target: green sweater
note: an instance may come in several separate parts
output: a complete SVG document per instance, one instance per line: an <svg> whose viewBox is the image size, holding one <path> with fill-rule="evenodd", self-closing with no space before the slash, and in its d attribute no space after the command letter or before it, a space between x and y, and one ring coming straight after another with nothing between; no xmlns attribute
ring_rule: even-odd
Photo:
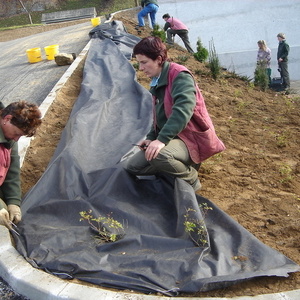
<svg viewBox="0 0 300 300"><path fill-rule="evenodd" d="M158 6L158 1L156 0L142 0L141 3L142 8L143 7L147 6L147 5L152 3L153 4L154 4Z"/></svg>
<svg viewBox="0 0 300 300"><path fill-rule="evenodd" d="M282 40L279 44L278 46L277 57L277 61L279 58L283 59L284 62L287 62L288 60L289 49L289 45L287 44L286 40Z"/></svg>
<svg viewBox="0 0 300 300"><path fill-rule="evenodd" d="M184 129L191 118L196 104L196 96L195 98L196 91L193 77L188 72L180 72L173 82L171 94L174 104L172 109L172 113L169 119L166 118L164 107L164 101L165 91L168 81L169 62L165 62L162 69L160 77L156 86L150 88L150 93L157 98L155 107L156 117L156 131L153 125L146 138L150 140L158 139L160 141L167 144L173 139Z"/></svg>
<svg viewBox="0 0 300 300"><path fill-rule="evenodd" d="M11 154L11 163L7 174L5 179L3 183L0 187L0 198L8 205L12 204L20 206L21 202L21 195L20 172L20 158L18 152L18 144L15 142L6 140L0 127L0 143L4 144L7 149L12 149Z"/></svg>

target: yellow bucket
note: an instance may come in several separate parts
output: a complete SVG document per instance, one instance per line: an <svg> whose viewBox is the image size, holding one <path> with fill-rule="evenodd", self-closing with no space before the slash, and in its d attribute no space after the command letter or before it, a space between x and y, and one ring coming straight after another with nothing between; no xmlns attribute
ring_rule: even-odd
<svg viewBox="0 0 300 300"><path fill-rule="evenodd" d="M91 19L91 24L92 22L93 27L95 27L99 25L100 25L101 21L100 17L96 17Z"/></svg>
<svg viewBox="0 0 300 300"><path fill-rule="evenodd" d="M44 49L46 54L47 60L54 60L54 56L59 53L59 45L52 45L48 46L44 47Z"/></svg>
<svg viewBox="0 0 300 300"><path fill-rule="evenodd" d="M42 60L41 52L41 48L30 48L32 49L27 49L26 51L29 63L34 63L38 62Z"/></svg>

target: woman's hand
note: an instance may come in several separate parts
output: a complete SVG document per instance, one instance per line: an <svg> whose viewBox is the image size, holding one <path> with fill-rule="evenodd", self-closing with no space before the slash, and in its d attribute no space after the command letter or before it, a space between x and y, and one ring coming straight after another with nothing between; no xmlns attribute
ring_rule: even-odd
<svg viewBox="0 0 300 300"><path fill-rule="evenodd" d="M8 205L9 220L14 223L16 224L20 222L21 220L21 215L22 217L21 211L19 206L11 204L12 205Z"/></svg>
<svg viewBox="0 0 300 300"><path fill-rule="evenodd" d="M151 160L156 158L162 148L166 145L158 140L153 140L155 141L150 141L150 142L147 146L145 153L145 157L147 161L151 161Z"/></svg>
<svg viewBox="0 0 300 300"><path fill-rule="evenodd" d="M4 208L3 207L0 211L0 225L3 225L6 226L9 230L11 227L9 219L9 215L8 211Z"/></svg>

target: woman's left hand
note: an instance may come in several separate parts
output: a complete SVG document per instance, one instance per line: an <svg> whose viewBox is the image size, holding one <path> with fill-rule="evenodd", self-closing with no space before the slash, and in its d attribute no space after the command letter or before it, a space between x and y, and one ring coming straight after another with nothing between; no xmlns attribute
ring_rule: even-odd
<svg viewBox="0 0 300 300"><path fill-rule="evenodd" d="M155 140L148 144L147 148L145 152L145 157L147 161L151 161L151 160L156 158L162 148L166 145L158 140Z"/></svg>
<svg viewBox="0 0 300 300"><path fill-rule="evenodd" d="M19 206L11 204L12 205L8 205L8 209L7 209L9 213L9 217L10 221L16 224L20 222L22 217L21 211Z"/></svg>

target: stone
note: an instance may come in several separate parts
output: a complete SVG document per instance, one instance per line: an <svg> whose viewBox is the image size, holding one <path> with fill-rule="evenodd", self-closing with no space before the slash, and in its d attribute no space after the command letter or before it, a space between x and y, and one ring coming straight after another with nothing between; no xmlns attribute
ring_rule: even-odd
<svg viewBox="0 0 300 300"><path fill-rule="evenodd" d="M55 61L58 66L68 65L72 64L72 63L75 59L76 58L76 54L74 53L69 54L65 53L59 53L54 56Z"/></svg>

